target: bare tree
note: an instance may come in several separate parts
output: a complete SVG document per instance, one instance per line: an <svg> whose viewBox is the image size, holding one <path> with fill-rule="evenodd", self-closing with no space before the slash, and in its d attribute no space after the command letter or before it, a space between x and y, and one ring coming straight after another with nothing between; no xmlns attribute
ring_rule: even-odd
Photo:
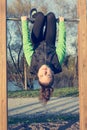
<svg viewBox="0 0 87 130"><path fill-rule="evenodd" d="M17 52L18 54L17 58L18 56L18 58L16 62L15 63L14 56L12 53L11 41L13 36L12 35L10 31L9 32L8 23L7 26L7 33L9 33L9 39L10 39L8 43L7 47L9 51L10 56L16 71L17 74L18 72L19 78L20 78L23 85L24 87L25 81L22 80L26 79L25 80L27 79L22 77L24 77L23 72L23 70L21 74L20 64L20 59L21 55L20 57L22 50L22 35L21 31L20 22L17 22L16 20L15 27L13 28L17 28L16 33L15 31L16 35L18 34L21 38L21 45L17 47L19 47L19 51ZM21 17L23 15L29 15L29 12L31 7L31 3L29 1L25 0L23 1L19 0L15 0L12 4L12 5L8 6L10 5L7 5L7 17ZM25 72L26 70L25 62L23 66L24 66L24 74L27 73ZM18 40L18 36L17 38L16 42ZM15 6L12 6L13 4ZM14 51L16 51L15 48ZM12 30L13 31L16 29Z"/></svg>
<svg viewBox="0 0 87 130"><path fill-rule="evenodd" d="M14 60L11 48L11 41L12 37L10 32L8 28L7 31L8 31L10 38L8 39L10 39L7 45L8 51L9 49L9 54L13 63L13 65L15 68L17 74L18 72L19 78L20 79L23 86L24 86L23 80L23 76L20 70L19 64L20 60L19 62L20 54L22 47L20 47L18 55L18 62L14 62L16 61ZM8 68L9 66L9 62L7 62L8 64Z"/></svg>
<svg viewBox="0 0 87 130"><path fill-rule="evenodd" d="M7 5L7 16L13 16L13 17L18 17L23 15L29 15L29 12L31 8L31 4L30 1L24 0L22 1L22 0L16 0L12 3L12 5ZM14 5L14 6L13 6Z"/></svg>

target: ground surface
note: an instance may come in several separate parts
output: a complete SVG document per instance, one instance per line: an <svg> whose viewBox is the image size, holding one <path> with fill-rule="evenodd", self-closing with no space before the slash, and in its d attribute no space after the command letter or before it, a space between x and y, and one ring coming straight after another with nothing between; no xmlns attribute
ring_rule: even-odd
<svg viewBox="0 0 87 130"><path fill-rule="evenodd" d="M46 106L44 106L39 102L37 98L20 98L8 99L8 130L79 130L79 106L78 97L64 97L62 98L52 98L48 103Z"/></svg>
<svg viewBox="0 0 87 130"><path fill-rule="evenodd" d="M59 123L61 122L58 122L54 123L40 123L34 124L34 123L31 125L26 124L22 124L11 126L10 125L8 129L11 130L79 130L79 123L78 122L74 123L73 122L67 123L69 122L65 122Z"/></svg>

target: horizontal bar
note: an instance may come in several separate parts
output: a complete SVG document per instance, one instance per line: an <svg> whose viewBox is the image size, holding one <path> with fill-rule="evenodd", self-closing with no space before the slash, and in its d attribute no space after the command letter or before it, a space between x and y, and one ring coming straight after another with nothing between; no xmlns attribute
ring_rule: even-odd
<svg viewBox="0 0 87 130"><path fill-rule="evenodd" d="M64 18L64 21L67 22L79 22L81 20L77 18L74 19ZM21 21L21 18L6 18L6 20L19 21ZM28 18L28 22L29 21L32 23L34 23L35 19L33 18ZM56 18L56 21L59 22L59 18Z"/></svg>
<svg viewBox="0 0 87 130"><path fill-rule="evenodd" d="M64 18L64 21L67 22L79 22L81 20L77 18L74 19ZM56 21L59 22L59 18L57 18Z"/></svg>
<svg viewBox="0 0 87 130"><path fill-rule="evenodd" d="M17 21L21 21L21 18L16 18L12 17L14 18L6 18L6 20ZM33 19L29 18L28 17L28 21L33 22L36 20L32 18Z"/></svg>

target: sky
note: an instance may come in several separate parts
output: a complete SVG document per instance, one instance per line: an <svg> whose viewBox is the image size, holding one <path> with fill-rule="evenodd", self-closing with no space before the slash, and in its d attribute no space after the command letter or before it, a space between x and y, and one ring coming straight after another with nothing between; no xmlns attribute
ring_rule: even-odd
<svg viewBox="0 0 87 130"><path fill-rule="evenodd" d="M11 4L14 0L7 0L7 4Z"/></svg>
<svg viewBox="0 0 87 130"><path fill-rule="evenodd" d="M50 0L43 0L43 1L46 1L47 3L50 3L49 5L51 5L52 1L54 1L54 0L51 0L51 1ZM15 0L7 0L7 4L11 4L13 1L15 1ZM69 3L76 3L77 0L69 0ZM35 0L30 0L31 2L34 2ZM43 3L42 1L41 3ZM29 0L28 0L29 1ZM38 0L37 0L38 1ZM41 0L40 1L41 1Z"/></svg>

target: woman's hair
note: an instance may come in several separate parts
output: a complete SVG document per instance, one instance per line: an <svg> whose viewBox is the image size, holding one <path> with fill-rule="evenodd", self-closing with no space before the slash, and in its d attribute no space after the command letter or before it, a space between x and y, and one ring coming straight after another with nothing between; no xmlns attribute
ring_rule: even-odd
<svg viewBox="0 0 87 130"><path fill-rule="evenodd" d="M40 86L41 86L40 90L40 94L39 98L41 102L46 103L49 101L54 89L52 87L54 81L54 77L50 83L46 85L47 84L43 84L39 81Z"/></svg>

